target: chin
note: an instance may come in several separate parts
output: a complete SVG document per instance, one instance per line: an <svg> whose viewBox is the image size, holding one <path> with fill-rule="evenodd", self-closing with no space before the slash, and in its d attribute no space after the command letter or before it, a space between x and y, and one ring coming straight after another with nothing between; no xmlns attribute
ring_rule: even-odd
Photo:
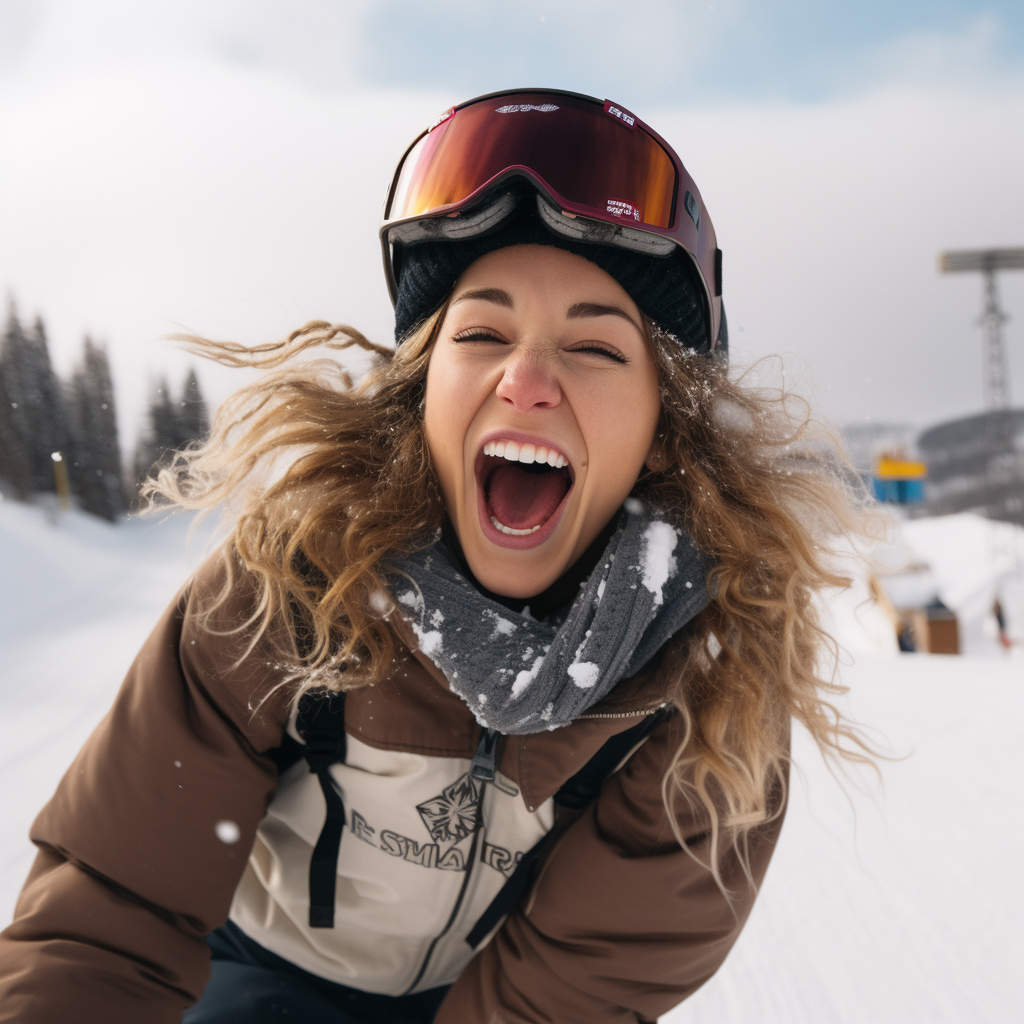
<svg viewBox="0 0 1024 1024"><path fill-rule="evenodd" d="M507 537L482 520L475 508L468 522L456 525L465 558L478 582L489 591L514 599L528 598L543 591L558 579L572 564L576 538L567 536L565 529L572 517L567 516L558 535L536 541L534 537L523 538Z"/></svg>
<svg viewBox="0 0 1024 1024"><path fill-rule="evenodd" d="M566 566L562 566L553 571L549 566L538 572L526 566L497 567L491 564L485 573L474 573L481 584L494 593L514 599L526 599L544 591L565 571Z"/></svg>

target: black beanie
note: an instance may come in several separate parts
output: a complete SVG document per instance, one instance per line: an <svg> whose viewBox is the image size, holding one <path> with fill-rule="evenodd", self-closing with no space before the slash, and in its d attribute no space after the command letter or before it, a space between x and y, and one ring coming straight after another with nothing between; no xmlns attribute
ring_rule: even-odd
<svg viewBox="0 0 1024 1024"><path fill-rule="evenodd" d="M684 347L700 352L708 348L704 303L695 270L681 251L660 257L606 245L581 242L551 232L527 206L491 233L460 240L431 240L395 247L395 268L398 284L395 307L397 344L444 303L460 274L479 258L498 249L521 244L542 244L560 248L593 262L618 282L634 301L639 309L659 326L676 337Z"/></svg>

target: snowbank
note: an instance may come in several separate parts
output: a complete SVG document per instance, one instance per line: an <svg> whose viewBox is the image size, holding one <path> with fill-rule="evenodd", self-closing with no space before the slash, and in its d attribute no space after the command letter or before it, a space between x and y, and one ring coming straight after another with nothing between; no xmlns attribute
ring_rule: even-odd
<svg viewBox="0 0 1024 1024"><path fill-rule="evenodd" d="M902 536L914 559L930 566L942 601L957 614L960 627L961 651L966 654L998 656L1003 652L998 641L996 620L992 612L993 601L998 597L1006 615L1008 634L1019 643L1024 643L1024 528L1008 523L997 523L972 513L903 521L901 525Z"/></svg>
<svg viewBox="0 0 1024 1024"><path fill-rule="evenodd" d="M188 544L190 518L178 516L163 521L133 520L113 525L76 511L64 512L0 500L0 793L0 921L8 921L34 852L26 837L31 821L50 794L76 752L108 708L134 655L205 549L214 527L204 524Z"/></svg>
<svg viewBox="0 0 1024 1024"><path fill-rule="evenodd" d="M854 581L846 591L822 594L821 609L823 623L850 658L899 654L892 622L871 591L871 574L880 583L892 604L898 607L922 607L936 596L958 616L961 654L1003 658L1006 653L999 641L993 605L997 597L1003 606L1009 636L1019 645L1024 645L1024 528L1011 524L994 522L972 513L921 519L892 521L890 535L883 542L865 546L864 553L869 561L848 549L838 560L838 569Z"/></svg>

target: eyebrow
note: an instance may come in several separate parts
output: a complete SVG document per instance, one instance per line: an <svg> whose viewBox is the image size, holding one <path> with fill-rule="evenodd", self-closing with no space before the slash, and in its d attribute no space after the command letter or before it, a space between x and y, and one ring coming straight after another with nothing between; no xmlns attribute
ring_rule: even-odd
<svg viewBox="0 0 1024 1024"><path fill-rule="evenodd" d="M475 299L492 302L507 308L514 308L513 298L509 293L501 289L492 288L468 291L462 294L452 302L453 306L464 301Z"/></svg>
<svg viewBox="0 0 1024 1024"><path fill-rule="evenodd" d="M638 323L624 310L617 306L600 304L589 302L582 302L571 305L566 314L567 319L596 317L606 315L615 315L625 319L643 333Z"/></svg>
<svg viewBox="0 0 1024 1024"><path fill-rule="evenodd" d="M621 307L590 302L579 302L569 307L566 314L566 319L589 318L607 315L616 315L626 320L643 333L639 324ZM472 300L488 301L510 309L514 308L514 300L506 290L495 288L466 291L452 302L453 306L465 301Z"/></svg>

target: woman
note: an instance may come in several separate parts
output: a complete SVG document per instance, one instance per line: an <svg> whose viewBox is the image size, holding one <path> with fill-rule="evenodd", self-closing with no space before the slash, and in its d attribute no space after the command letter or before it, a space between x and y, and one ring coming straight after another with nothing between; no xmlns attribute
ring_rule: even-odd
<svg viewBox="0 0 1024 1024"><path fill-rule="evenodd" d="M282 367L226 402L209 442L160 474L149 490L187 507L237 506L232 541L188 583L141 652L110 714L90 740L32 829L40 852L4 941L1 1021L250 1021L651 1022L702 984L720 965L747 918L782 824L790 718L796 716L827 751L854 737L823 698L814 591L842 583L825 564L824 538L852 523L842 488L774 405L727 380L720 252L699 192L671 148L626 110L573 94L532 90L484 97L450 110L409 148L392 184L381 232L396 310L396 351L375 348L355 331L313 322L280 345L254 350L190 339L192 346L228 364L278 366L305 348L359 345L377 352L381 363L354 389L333 362Z"/></svg>

